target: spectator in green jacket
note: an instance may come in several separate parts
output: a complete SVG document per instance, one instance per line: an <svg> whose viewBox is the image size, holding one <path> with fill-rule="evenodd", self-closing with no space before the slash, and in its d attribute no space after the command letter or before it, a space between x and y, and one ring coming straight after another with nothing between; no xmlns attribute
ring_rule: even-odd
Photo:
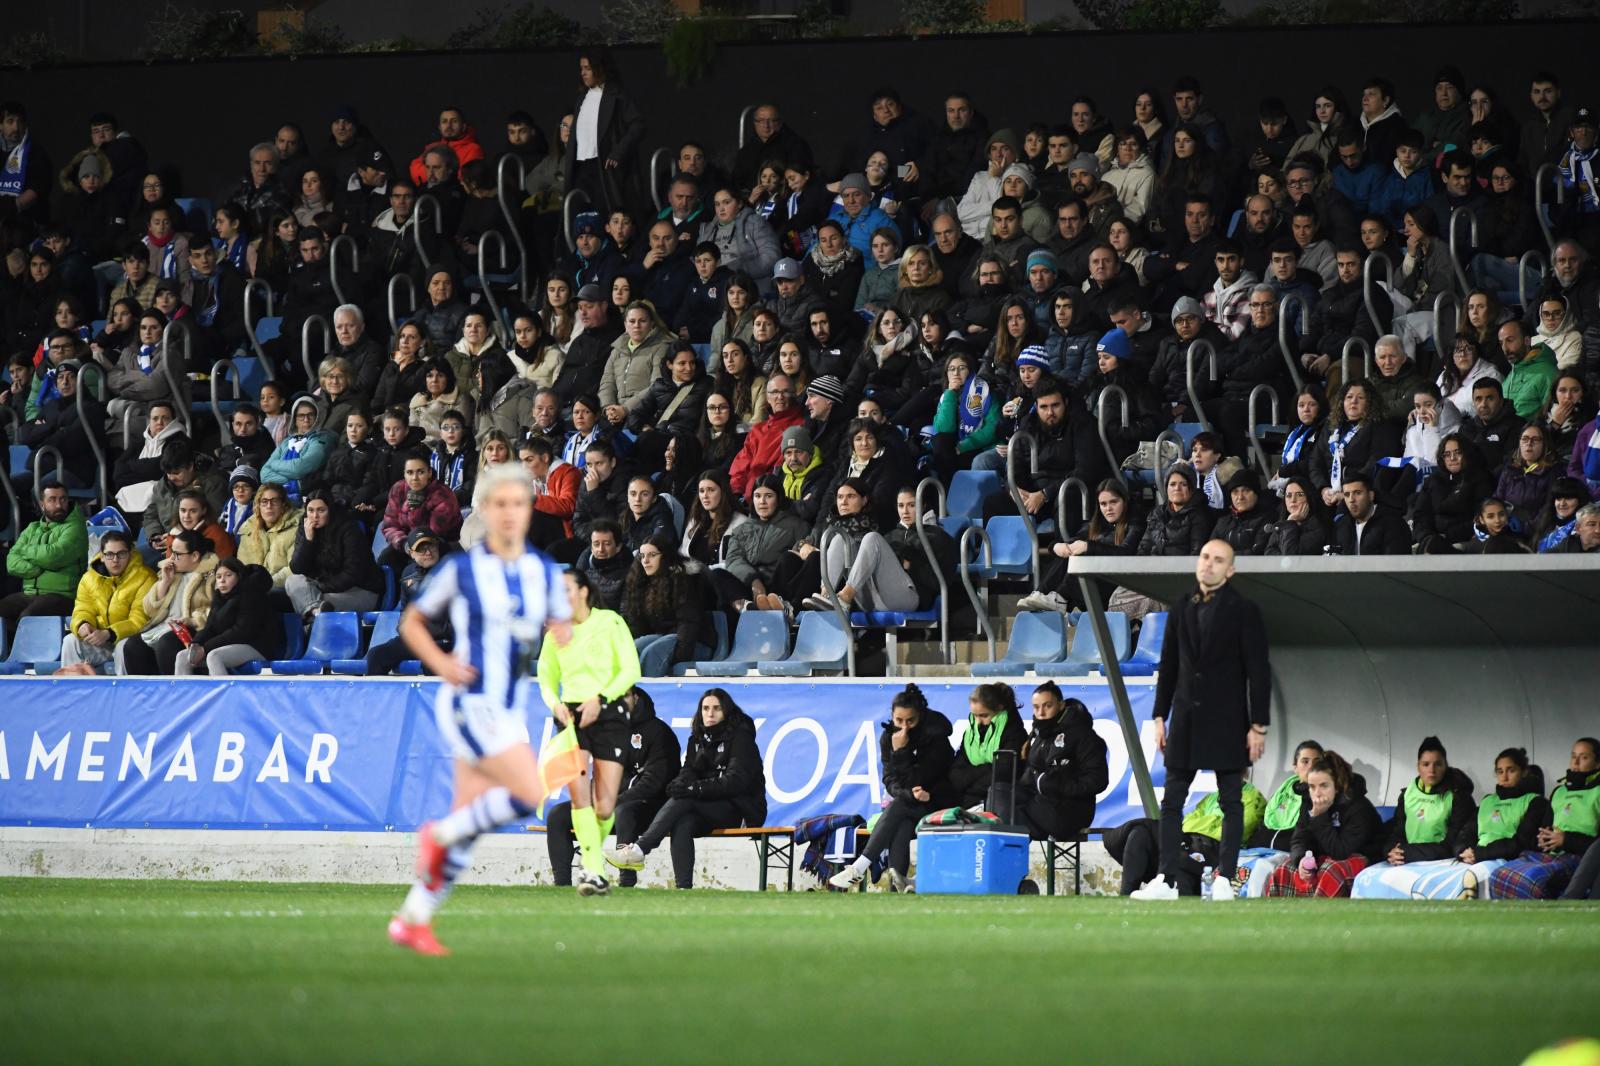
<svg viewBox="0 0 1600 1066"><path fill-rule="evenodd" d="M1498 340L1510 367L1503 384L1504 396L1522 420L1531 420L1543 411L1543 404L1559 372L1556 355L1545 343L1532 344L1523 321L1513 318L1502 324L1498 331Z"/></svg>
<svg viewBox="0 0 1600 1066"><path fill-rule="evenodd" d="M51 485L43 487L39 501L41 517L24 528L5 559L9 576L21 580L22 590L0 598L0 619L13 624L20 618L38 615L68 616L72 613L77 585L86 568L87 552L87 529L83 513L69 498L65 486Z"/></svg>

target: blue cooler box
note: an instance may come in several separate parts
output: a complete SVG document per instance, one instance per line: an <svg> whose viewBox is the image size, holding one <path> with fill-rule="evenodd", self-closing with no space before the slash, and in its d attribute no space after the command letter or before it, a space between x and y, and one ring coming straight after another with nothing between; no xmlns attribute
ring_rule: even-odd
<svg viewBox="0 0 1600 1066"><path fill-rule="evenodd" d="M916 889L919 894L994 894L1015 895L1028 872L1030 839L1027 832L1019 827L988 825L926 827L917 834L918 851Z"/></svg>

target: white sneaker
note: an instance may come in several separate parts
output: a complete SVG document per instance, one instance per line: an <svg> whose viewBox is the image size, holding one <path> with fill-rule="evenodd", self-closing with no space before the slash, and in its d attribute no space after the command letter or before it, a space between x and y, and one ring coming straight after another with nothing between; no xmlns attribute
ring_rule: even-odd
<svg viewBox="0 0 1600 1066"><path fill-rule="evenodd" d="M1059 593L1052 591L1036 591L1020 599L1015 607L1019 611L1053 611L1061 613L1069 613L1071 608L1069 603Z"/></svg>
<svg viewBox="0 0 1600 1066"><path fill-rule="evenodd" d="M845 891L849 891L855 888L861 883L865 876L864 872L858 869L852 862L829 878L828 883L831 887Z"/></svg>
<svg viewBox="0 0 1600 1066"><path fill-rule="evenodd" d="M1138 900L1176 900L1180 897L1176 886L1167 882L1163 874L1156 877L1143 886L1131 893L1130 898Z"/></svg>
<svg viewBox="0 0 1600 1066"><path fill-rule="evenodd" d="M606 878L583 871L578 874L575 880L577 892L580 897L600 896L609 895L610 885Z"/></svg>
<svg viewBox="0 0 1600 1066"><path fill-rule="evenodd" d="M644 869L645 859L645 854L635 842L625 845L608 847L604 849L604 857L610 864L619 869L636 871Z"/></svg>
<svg viewBox="0 0 1600 1066"><path fill-rule="evenodd" d="M1227 879L1219 875L1213 881L1209 899L1213 901L1228 902L1237 900L1237 891L1231 879Z"/></svg>

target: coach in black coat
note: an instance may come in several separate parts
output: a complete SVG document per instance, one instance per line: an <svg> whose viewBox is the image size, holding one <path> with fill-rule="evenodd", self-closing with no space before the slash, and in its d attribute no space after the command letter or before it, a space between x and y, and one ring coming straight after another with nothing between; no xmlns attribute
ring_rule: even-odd
<svg viewBox="0 0 1600 1066"><path fill-rule="evenodd" d="M1217 873L1219 884L1235 874L1243 827L1242 786L1244 772L1263 751L1269 714L1271 684L1267 640L1260 609L1226 584L1233 574L1234 552L1224 541L1207 541L1196 562L1197 589L1172 605L1163 644L1153 714L1157 727L1157 746L1165 753L1166 779L1161 809L1161 870L1167 884L1155 890L1176 892L1178 866L1182 858L1181 814L1196 770L1209 769L1217 773L1219 802L1224 819Z"/></svg>

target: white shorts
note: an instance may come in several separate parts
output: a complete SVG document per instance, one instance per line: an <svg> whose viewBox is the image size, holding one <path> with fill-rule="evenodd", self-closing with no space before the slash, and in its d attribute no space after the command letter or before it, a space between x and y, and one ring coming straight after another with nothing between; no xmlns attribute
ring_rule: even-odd
<svg viewBox="0 0 1600 1066"><path fill-rule="evenodd" d="M466 693L456 694L447 686L441 686L435 707L435 725L454 758L474 764L481 759L499 754L519 744L531 744L525 712L506 708L484 697Z"/></svg>

